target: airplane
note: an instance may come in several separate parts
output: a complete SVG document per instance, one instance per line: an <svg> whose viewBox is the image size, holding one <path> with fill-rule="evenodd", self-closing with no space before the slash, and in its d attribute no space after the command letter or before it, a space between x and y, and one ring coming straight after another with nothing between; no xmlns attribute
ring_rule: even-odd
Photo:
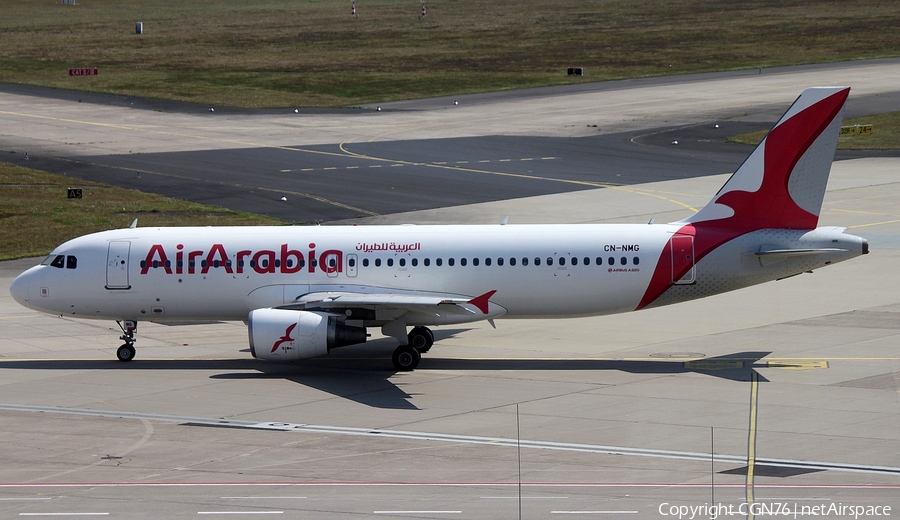
<svg viewBox="0 0 900 520"><path fill-rule="evenodd" d="M138 321L244 320L247 324L251 354L259 360L292 361L327 355L332 349L366 342L368 328L376 327L399 343L391 359L396 371L413 371L435 342L430 327L504 318L582 317L626 312L677 303L797 275L868 253L868 242L837 227L817 227L849 87L813 87L806 89L706 206L682 221L666 224L485 225L431 225L270 227L132 227L86 235L61 244L40 264L19 275L9 287L14 300L27 307L53 315L116 320L123 332L117 359L132 361Z"/></svg>

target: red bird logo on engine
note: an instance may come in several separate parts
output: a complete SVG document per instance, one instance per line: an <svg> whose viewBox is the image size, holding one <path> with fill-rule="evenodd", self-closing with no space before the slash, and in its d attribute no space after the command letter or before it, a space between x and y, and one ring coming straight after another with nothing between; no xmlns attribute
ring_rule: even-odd
<svg viewBox="0 0 900 520"><path fill-rule="evenodd" d="M295 323L287 327L283 336L279 340L275 342L270 353L274 353L283 343L288 342L292 342L295 340L291 336L292 330L298 325Z"/></svg>

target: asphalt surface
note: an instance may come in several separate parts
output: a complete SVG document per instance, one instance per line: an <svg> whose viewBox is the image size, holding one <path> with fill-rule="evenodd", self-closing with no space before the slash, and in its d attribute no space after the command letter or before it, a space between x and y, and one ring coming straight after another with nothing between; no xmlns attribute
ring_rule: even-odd
<svg viewBox="0 0 900 520"><path fill-rule="evenodd" d="M589 128L598 135L565 137L495 135L450 138L339 143L324 145L231 148L173 152L100 155L30 153L26 161L23 151L5 150L4 161L71 176L237 210L262 214L296 223L343 221L355 218L568 192L610 185L619 186L732 172L743 160L751 148L724 142L728 136L770 127L791 100L784 100L784 107L765 107L732 119L615 133ZM126 98L42 88L5 85L3 89L20 94L51 96L68 101L168 111L183 114L203 114L208 108L190 104ZM900 94L889 92L850 98L846 118L900 109ZM508 98L589 91L609 84L589 84L506 93ZM838 152L837 160L865 156L898 156L898 152ZM359 109L325 109L312 112L356 118ZM234 110L230 112L265 117L285 110ZM485 103L505 97L484 94L465 101ZM424 110L432 104L423 100L419 105L400 105ZM653 78L654 82L685 80L680 78Z"/></svg>

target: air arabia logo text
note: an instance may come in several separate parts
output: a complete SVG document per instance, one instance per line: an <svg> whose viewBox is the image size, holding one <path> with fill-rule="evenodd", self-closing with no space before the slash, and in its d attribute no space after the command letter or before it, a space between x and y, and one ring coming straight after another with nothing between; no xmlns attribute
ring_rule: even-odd
<svg viewBox="0 0 900 520"><path fill-rule="evenodd" d="M339 273L343 271L343 251L335 249L329 249L317 254L315 243L310 243L308 251L304 252L290 248L287 244L281 244L280 251L268 250L239 250L231 257L222 244L214 244L207 250L186 250L183 244L176 244L173 264L170 256L171 250L167 252L163 245L157 244L151 246L145 258L140 265L142 275L147 273L152 269L163 269L166 274L206 274L212 269L221 269L230 274L242 274L251 270L259 274L277 273L288 274L298 273L305 267L309 273L315 273L317 268L324 273Z"/></svg>

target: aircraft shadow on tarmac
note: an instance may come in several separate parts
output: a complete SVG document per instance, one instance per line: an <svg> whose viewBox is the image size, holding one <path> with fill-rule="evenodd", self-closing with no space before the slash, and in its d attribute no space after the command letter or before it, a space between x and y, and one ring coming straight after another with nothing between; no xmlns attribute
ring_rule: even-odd
<svg viewBox="0 0 900 520"><path fill-rule="evenodd" d="M375 340L362 348L337 350L334 357L310 359L288 364L271 364L252 359L137 359L124 365L116 360L16 360L0 361L0 369L67 370L202 370L219 372L208 377L219 380L240 380L281 379L374 408L419 410L411 401L414 396L403 389L405 382L391 379L397 374L389 360L395 344L391 339ZM673 374L698 373L739 382L750 382L755 372L758 382L768 382L754 369L766 366L761 360L772 352L766 351L747 351L690 361L593 359L476 359L439 358L435 353L425 356L416 371L440 370L515 371L620 371L635 374ZM441 330L438 339L457 334L461 330Z"/></svg>

